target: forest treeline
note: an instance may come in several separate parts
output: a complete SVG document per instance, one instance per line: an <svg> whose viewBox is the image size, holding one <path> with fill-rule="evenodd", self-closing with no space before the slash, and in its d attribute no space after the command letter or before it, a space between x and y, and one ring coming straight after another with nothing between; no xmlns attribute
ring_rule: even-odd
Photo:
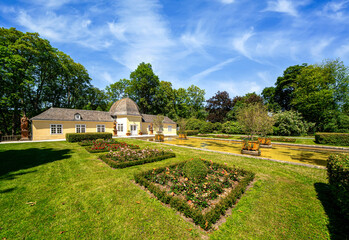
<svg viewBox="0 0 349 240"><path fill-rule="evenodd" d="M260 103L266 105L271 114L275 116L274 134L285 135L298 135L314 131L347 132L349 128L349 79L348 68L339 59L333 60L327 60L320 64L310 65L306 64L291 66L284 71L283 76L278 77L274 86L265 88L260 95L249 93L243 96L230 97L226 91L219 91L209 99L205 101L205 91L194 85L187 88L181 88L175 89L170 82L161 80L154 72L150 63L140 63L128 78L121 79L103 89L93 86L87 70L80 64L76 62L66 54L51 46L48 40L43 39L36 33L24 33L13 28L0 28L0 131L4 134L18 134L20 130L20 119L24 113L30 118L40 113L50 107L58 107L107 111L114 102L127 96L134 100L138 105L142 113L166 115L176 121L181 118L190 119L187 127L205 132L211 132L242 133L235 117L238 109L250 104Z"/></svg>

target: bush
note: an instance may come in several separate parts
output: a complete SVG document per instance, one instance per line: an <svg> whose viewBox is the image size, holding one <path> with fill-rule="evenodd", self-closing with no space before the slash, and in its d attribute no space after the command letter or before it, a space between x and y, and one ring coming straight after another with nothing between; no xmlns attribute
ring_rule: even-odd
<svg viewBox="0 0 349 240"><path fill-rule="evenodd" d="M112 133L67 133L66 136L66 141L71 142L79 142L85 140L105 139L111 139L112 137Z"/></svg>
<svg viewBox="0 0 349 240"><path fill-rule="evenodd" d="M228 121L222 124L222 131L223 133L232 134L239 134L243 133L241 127L238 122L232 121Z"/></svg>
<svg viewBox="0 0 349 240"><path fill-rule="evenodd" d="M186 130L186 132L187 136L198 135L199 133L199 131L197 130Z"/></svg>
<svg viewBox="0 0 349 240"><path fill-rule="evenodd" d="M315 125L314 123L309 123L304 120L300 113L291 110L291 111L278 112L275 116L275 122L273 130L274 131L273 135L290 136L298 136L307 134Z"/></svg>
<svg viewBox="0 0 349 240"><path fill-rule="evenodd" d="M316 143L334 145L345 146L349 146L349 133L316 133L315 136L315 141Z"/></svg>
<svg viewBox="0 0 349 240"><path fill-rule="evenodd" d="M333 154L329 156L327 164L327 172L329 181L333 194L340 209L345 218L349 219L349 154Z"/></svg>
<svg viewBox="0 0 349 240"><path fill-rule="evenodd" d="M186 177L193 180L193 182L199 182L205 178L207 176L208 170L207 166L205 164L202 160L198 159L193 159L195 160L188 161L184 166L184 167L183 171Z"/></svg>

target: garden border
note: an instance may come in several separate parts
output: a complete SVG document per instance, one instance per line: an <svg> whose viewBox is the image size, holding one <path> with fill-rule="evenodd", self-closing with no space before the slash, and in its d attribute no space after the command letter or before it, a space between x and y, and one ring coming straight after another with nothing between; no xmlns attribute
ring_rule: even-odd
<svg viewBox="0 0 349 240"><path fill-rule="evenodd" d="M100 155L99 158L111 167L114 168L124 168L138 165L142 165L148 163L155 162L170 158L176 157L175 153L169 152L171 153L166 153L163 155L150 158L133 161L132 161L117 163L113 160L110 159L105 156L107 155Z"/></svg>
<svg viewBox="0 0 349 240"><path fill-rule="evenodd" d="M192 219L194 223L198 225L203 229L207 231L223 216L225 215L227 210L235 205L241 197L246 190L249 185L254 179L256 173L242 169L237 168L246 174L244 177L232 191L225 197L220 200L211 210L204 214L203 214L198 210L193 208L188 204L186 200L167 194L166 191L162 190L154 184L148 180L144 178L145 175L154 171L159 172L166 170L167 167L172 167L186 163L187 161L178 163L163 167L134 174L134 178L136 183L144 187L153 194L162 202L169 205L176 210L184 214L184 216ZM211 163L226 170L233 168L224 165L212 162L214 163ZM210 164L210 162L206 160L202 160L205 162Z"/></svg>

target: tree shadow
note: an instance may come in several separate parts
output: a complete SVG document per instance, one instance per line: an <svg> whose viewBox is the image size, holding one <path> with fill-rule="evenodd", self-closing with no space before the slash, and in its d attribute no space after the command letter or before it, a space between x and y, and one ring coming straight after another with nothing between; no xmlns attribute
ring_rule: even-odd
<svg viewBox="0 0 349 240"><path fill-rule="evenodd" d="M327 215L329 219L329 223L327 227L330 233L330 238L333 239L349 239L349 221L344 218L340 213L340 211L335 199L332 194L329 184L321 183L315 183L314 186L317 193L317 197L321 202Z"/></svg>
<svg viewBox="0 0 349 240"><path fill-rule="evenodd" d="M57 150L50 148L38 149L40 148L28 148L30 149L15 150L11 150L0 152L0 179L4 179L9 180L14 179L17 175L21 175L33 172L35 171L29 171L12 174L11 172L15 172L20 170L27 169L48 163L69 158L71 150L67 149Z"/></svg>

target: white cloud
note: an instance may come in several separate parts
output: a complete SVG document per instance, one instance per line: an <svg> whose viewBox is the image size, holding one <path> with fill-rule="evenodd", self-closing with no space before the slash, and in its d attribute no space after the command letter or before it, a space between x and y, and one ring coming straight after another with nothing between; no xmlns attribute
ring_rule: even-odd
<svg viewBox="0 0 349 240"><path fill-rule="evenodd" d="M124 0L119 3L116 9L117 20L109 23L109 30L115 37L119 41L123 42L122 49L117 49L111 53L114 59L131 70L134 70L140 62L149 62L156 66L159 66L161 62L165 61L170 54L169 49L175 44L171 38L169 29L166 22L159 13L160 6L158 5L157 1L151 0L144 1L142 0Z"/></svg>
<svg viewBox="0 0 349 240"><path fill-rule="evenodd" d="M233 41L233 48L241 54L246 57L252 60L251 54L249 52L246 48L246 42L254 35L253 30L252 28L250 31L243 34L242 36L234 38Z"/></svg>
<svg viewBox="0 0 349 240"><path fill-rule="evenodd" d="M319 14L321 16L325 16L332 19L339 21L347 21L349 17L348 16L345 12L344 10L347 8L348 8L349 2L349 0L344 0L340 1L332 1L326 4L323 9Z"/></svg>
<svg viewBox="0 0 349 240"><path fill-rule="evenodd" d="M191 52L197 52L201 54L202 55L208 56L208 55L205 49L205 46L209 44L210 40L210 37L206 29L204 31L202 21L199 21L194 31L188 31L182 34L180 38L181 41L187 49Z"/></svg>
<svg viewBox="0 0 349 240"><path fill-rule="evenodd" d="M101 74L103 79L107 82L111 84L115 82L116 80L117 79L113 79L111 75L107 72L104 72Z"/></svg>
<svg viewBox="0 0 349 240"><path fill-rule="evenodd" d="M235 0L220 0L221 3L226 4L231 4L235 2Z"/></svg>
<svg viewBox="0 0 349 240"><path fill-rule="evenodd" d="M263 11L270 11L284 13L288 14L292 16L298 16L298 14L295 6L293 2L288 0L276 0L271 1L268 1L268 5L266 9Z"/></svg>
<svg viewBox="0 0 349 240"><path fill-rule="evenodd" d="M16 18L17 23L26 28L31 32L38 32L42 36L53 41L64 43L76 43L95 50L109 47L111 44L110 40L104 40L105 32L105 27L98 27L98 29L90 29L92 22L88 17L71 15L58 15L50 10L42 14L35 14L30 15L26 10L20 10Z"/></svg>
<svg viewBox="0 0 349 240"><path fill-rule="evenodd" d="M327 39L318 40L317 43L318 44L313 44L310 49L311 55L312 53L313 58L318 59L322 57L323 56L323 52L326 47L329 46L334 39L335 38L329 38Z"/></svg>
<svg viewBox="0 0 349 240"><path fill-rule="evenodd" d="M225 61L224 61L209 68L197 74L193 75L190 79L195 82L196 82L203 78L212 73L220 70L226 65L232 62L237 60L237 57L233 58L230 58Z"/></svg>

